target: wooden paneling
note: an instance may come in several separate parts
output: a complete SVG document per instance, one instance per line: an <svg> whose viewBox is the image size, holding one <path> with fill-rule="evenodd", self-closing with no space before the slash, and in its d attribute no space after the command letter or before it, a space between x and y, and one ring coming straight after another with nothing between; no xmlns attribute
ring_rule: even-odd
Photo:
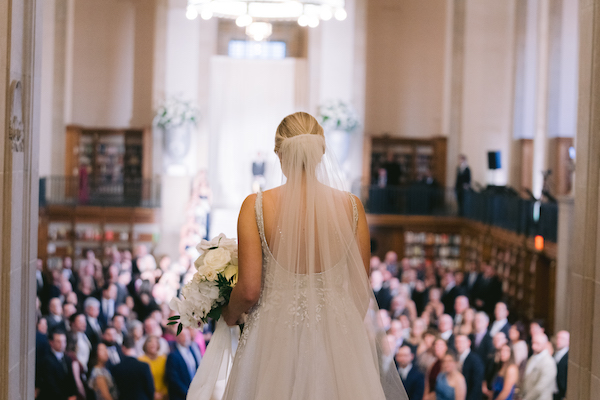
<svg viewBox="0 0 600 400"><path fill-rule="evenodd" d="M518 182L517 182L519 190L526 188L530 190L532 189L533 172L533 139L520 139L518 142L518 151L517 155L519 159L518 166Z"/></svg>

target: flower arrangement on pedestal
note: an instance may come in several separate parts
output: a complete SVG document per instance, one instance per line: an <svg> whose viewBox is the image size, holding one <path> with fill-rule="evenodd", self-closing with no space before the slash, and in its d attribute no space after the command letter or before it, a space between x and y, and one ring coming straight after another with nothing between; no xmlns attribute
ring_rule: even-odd
<svg viewBox="0 0 600 400"><path fill-rule="evenodd" d="M319 107L319 119L321 124L325 130L326 134L327 146L330 147L340 163L344 163L349 154L350 146L350 139L349 134L358 128L359 124L358 115L354 108L349 104L339 100L331 100L326 102Z"/></svg>
<svg viewBox="0 0 600 400"><path fill-rule="evenodd" d="M167 100L160 105L155 114L154 121L154 125L162 129L164 133L164 148L172 163L182 163L191 146L191 127L197 124L200 116L199 110L193 105L191 101L185 101L179 98L174 97Z"/></svg>

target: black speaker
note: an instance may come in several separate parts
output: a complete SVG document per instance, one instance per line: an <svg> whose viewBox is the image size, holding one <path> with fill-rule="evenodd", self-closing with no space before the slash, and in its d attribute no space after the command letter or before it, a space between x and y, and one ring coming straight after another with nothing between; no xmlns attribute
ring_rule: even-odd
<svg viewBox="0 0 600 400"><path fill-rule="evenodd" d="M501 155L500 151L490 151L492 152L488 152L488 169L492 170L501 169Z"/></svg>

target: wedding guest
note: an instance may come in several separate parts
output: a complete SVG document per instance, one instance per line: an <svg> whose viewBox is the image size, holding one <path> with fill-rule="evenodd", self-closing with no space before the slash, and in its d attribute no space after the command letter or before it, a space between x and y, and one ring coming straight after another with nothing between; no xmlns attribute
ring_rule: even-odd
<svg viewBox="0 0 600 400"><path fill-rule="evenodd" d="M135 356L134 344L132 338L127 336L124 340L122 348L123 357L120 363L112 368L111 371L120 399L153 400L155 392L153 379L149 365L136 359Z"/></svg>
<svg viewBox="0 0 600 400"><path fill-rule="evenodd" d="M490 329L490 336L494 337L498 332L503 332L508 338L508 334L510 327L510 323L509 325L508 318L509 312L506 303L502 302L498 302L495 306L494 312L495 320L492 325Z"/></svg>
<svg viewBox="0 0 600 400"><path fill-rule="evenodd" d="M100 304L99 300L93 297L90 297L85 300L84 305L84 309L86 316L87 323L86 334L92 345L94 346L99 343L102 336L102 328L101 328L97 318L99 314Z"/></svg>
<svg viewBox="0 0 600 400"><path fill-rule="evenodd" d="M494 378L501 366L499 359L499 352L503 345L508 344L508 340L506 336L503 332L499 332L492 338L493 348L493 353L488 359L485 365L485 383L482 389L484 395L488 397L492 395L492 386Z"/></svg>
<svg viewBox="0 0 600 400"><path fill-rule="evenodd" d="M160 400L167 399L168 393L165 377L165 372L167 356L163 354L159 355L159 337L150 334L146 339L143 348L144 354L137 359L150 365L150 369L154 380L155 390L155 400Z"/></svg>
<svg viewBox="0 0 600 400"><path fill-rule="evenodd" d="M128 295L128 291L126 285L122 284L119 280L120 273L119 268L116 264L111 264L107 270L107 282L115 285L117 290L115 298L115 306L117 307L125 302L125 300Z"/></svg>
<svg viewBox="0 0 600 400"><path fill-rule="evenodd" d="M424 375L431 367L437 360L436 356L434 355L433 348L433 343L435 342L436 336L434 332L428 331L423 334L423 338L420 344L417 349L416 354L415 364Z"/></svg>
<svg viewBox="0 0 600 400"><path fill-rule="evenodd" d="M474 330L475 311L473 308L469 308L463 312L463 318L461 324L457 327L455 329L458 334L462 334L468 336L472 334Z"/></svg>
<svg viewBox="0 0 600 400"><path fill-rule="evenodd" d="M159 346L158 355L165 355L170 352L169 345L166 340L162 337L163 333L161 328L159 324L156 319L150 316L143 322L144 330L144 336L140 340L136 341L136 350L139 355L144 354L143 347L147 338L150 336L156 336L159 341ZM138 347L139 343L142 345Z"/></svg>
<svg viewBox="0 0 600 400"><path fill-rule="evenodd" d="M426 327L425 323L423 319L418 318L412 321L412 325L409 336L406 341L411 347L415 349L415 354L423 340L423 334L425 333Z"/></svg>
<svg viewBox="0 0 600 400"><path fill-rule="evenodd" d="M168 386L169 400L185 400L189 386L197 370L200 361L192 349L190 333L187 329L183 329L176 339L176 344L173 350L167 357L166 372L166 379Z"/></svg>
<svg viewBox="0 0 600 400"><path fill-rule="evenodd" d="M478 269L477 262L473 260L468 261L466 266L467 272L464 279L462 286L468 297L472 300L472 296L474 287L475 287L480 276Z"/></svg>
<svg viewBox="0 0 600 400"><path fill-rule="evenodd" d="M87 366L84 368L83 364L78 360L77 355L77 342L76 335L70 332L67 336L67 344L65 354L70 361L71 359L71 368L77 389L76 400L86 400L86 391L85 384L87 380L86 372L87 370Z"/></svg>
<svg viewBox="0 0 600 400"><path fill-rule="evenodd" d="M405 316L410 317L410 312L407 306L406 301L406 297L399 294L393 298L391 303L390 310L390 317L393 319L399 319L401 315Z"/></svg>
<svg viewBox="0 0 600 400"><path fill-rule="evenodd" d="M457 370L457 357L452 353L448 353L444 356L443 361L442 372L438 375L436 385L435 396L435 400L465 400L467 389L464 376Z"/></svg>
<svg viewBox="0 0 600 400"><path fill-rule="evenodd" d="M430 325L434 327L438 325L438 321L440 317L444 314L445 307L441 300L441 290L438 288L431 288L429 291L429 302L426 306L424 312L428 313L430 320Z"/></svg>
<svg viewBox="0 0 600 400"><path fill-rule="evenodd" d="M378 269L371 272L370 280L373 291L379 308L385 310L389 310L391 305L392 299L391 293L388 288L384 286L384 278L382 273Z"/></svg>
<svg viewBox="0 0 600 400"><path fill-rule="evenodd" d="M533 354L532 343L532 338L537 335L540 334L545 334L545 325L544 321L540 319L537 319L530 322L529 327L529 336L528 340L529 356L530 358Z"/></svg>
<svg viewBox="0 0 600 400"><path fill-rule="evenodd" d="M567 376L569 352L570 336L569 332L563 330L558 332L556 336L556 351L554 355L554 358L557 365L557 369L556 390L554 394L554 400L562 400L566 397L567 387Z"/></svg>
<svg viewBox="0 0 600 400"><path fill-rule="evenodd" d="M413 364L414 356L411 350L408 346L402 346L398 351L396 355L396 361L398 365L398 370L407 393L409 400L422 400L424 395L425 385L425 377Z"/></svg>
<svg viewBox="0 0 600 400"><path fill-rule="evenodd" d="M440 317L439 321L438 326L440 333L440 337L446 341L450 350L455 350L454 344L455 338L453 331L453 320L451 316L447 314L445 314Z"/></svg>
<svg viewBox="0 0 600 400"><path fill-rule="evenodd" d="M102 329L106 328L114 315L116 307L117 288L115 284L109 283L107 282L102 289L102 294L100 300L101 304L98 320Z"/></svg>
<svg viewBox="0 0 600 400"><path fill-rule="evenodd" d="M92 348L92 344L85 332L87 329L87 323L85 315L81 313L76 313L71 318L71 327L77 349L76 356L86 373L88 370L88 365Z"/></svg>
<svg viewBox="0 0 600 400"><path fill-rule="evenodd" d="M467 390L466 395L466 400L480 400L482 396L482 385L484 378L484 365L478 355L471 351L471 342L466 335L458 335L455 340L455 344L458 358L458 369L465 378Z"/></svg>
<svg viewBox="0 0 600 400"><path fill-rule="evenodd" d="M548 338L544 333L537 333L532 339L532 347L534 354L527 363L522 385L522 400L552 400L556 381L557 371L557 366L555 361L550 355L547 350Z"/></svg>
<svg viewBox="0 0 600 400"><path fill-rule="evenodd" d="M48 325L48 331L51 332L55 330L66 331L66 327L65 322L63 317L63 313L62 302L60 298L56 297L50 299L49 306L49 313L46 318Z"/></svg>
<svg viewBox="0 0 600 400"><path fill-rule="evenodd" d="M459 157L456 173L455 187L455 191L457 199L458 207L458 214L463 216L464 212L463 208L465 191L469 190L471 183L471 172L467 162L467 157L462 154Z"/></svg>
<svg viewBox="0 0 600 400"><path fill-rule="evenodd" d="M39 385L39 400L76 400L77 393L77 389L72 369L71 359L64 354L66 349L66 335L64 331L55 330L49 333L50 350L46 355L45 360L41 363Z"/></svg>
<svg viewBox="0 0 600 400"><path fill-rule="evenodd" d="M496 374L493 380L492 387L492 400L513 400L516 386L518 381L519 373L518 367L514 360L514 355L511 347L507 343L501 347L498 353L498 357L500 365L500 369Z"/></svg>
<svg viewBox="0 0 600 400"><path fill-rule="evenodd" d="M434 354L437 360L432 364L426 375L426 381L425 398L431 398L435 399L436 385L438 376L441 371L444 357L448 351L448 347L446 341L442 339L436 339L433 346Z"/></svg>
<svg viewBox="0 0 600 400"><path fill-rule="evenodd" d="M140 356L144 353L139 350L143 348L143 344L145 343L143 323L138 320L132 320L129 325L128 330L134 342L134 350L136 353L136 357Z"/></svg>
<svg viewBox="0 0 600 400"><path fill-rule="evenodd" d="M509 337L515 360L515 362L519 368L520 375L522 375L524 371L525 364L527 360L528 356L528 348L527 343L525 339L525 328L523 324L518 320L509 330Z"/></svg>
<svg viewBox="0 0 600 400"><path fill-rule="evenodd" d="M454 318L455 314L454 306L455 304L456 298L462 295L462 290L456 284L454 273L450 272L445 272L443 276L441 284L443 288L443 292L441 300L444 305L444 312Z"/></svg>
<svg viewBox="0 0 600 400"><path fill-rule="evenodd" d="M116 343L120 346L122 345L124 336L127 334L126 326L125 322L125 318L122 314L115 313L112 319L111 326L115 329L116 333Z"/></svg>
<svg viewBox="0 0 600 400"><path fill-rule="evenodd" d="M483 271L478 282L473 289L472 294L474 300L474 304L477 310L484 311L490 315L493 313L496 303L500 301L502 296L502 282L497 278L495 268L488 263L484 263L482 267Z"/></svg>
<svg viewBox="0 0 600 400"><path fill-rule="evenodd" d="M112 327L108 327L104 332L102 338L103 342L106 346L108 355L108 359L107 368L111 369L115 366L122 362L124 355L122 351L122 347L117 344L116 339L116 330Z"/></svg>
<svg viewBox="0 0 600 400"><path fill-rule="evenodd" d="M475 315L474 328L474 332L469 336L472 344L472 350L477 354L485 365L489 358L493 357L494 351L492 340L492 338L488 332L489 318L487 314L483 312L479 312Z"/></svg>

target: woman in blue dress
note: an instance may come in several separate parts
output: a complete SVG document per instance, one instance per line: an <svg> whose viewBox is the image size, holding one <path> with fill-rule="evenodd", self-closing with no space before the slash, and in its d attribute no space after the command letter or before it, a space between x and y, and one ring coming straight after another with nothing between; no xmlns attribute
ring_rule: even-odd
<svg viewBox="0 0 600 400"><path fill-rule="evenodd" d="M465 400L466 394L466 382L464 376L457 370L457 359L455 354L449 352L442 358L442 371L438 376L436 383L435 395L435 400Z"/></svg>
<svg viewBox="0 0 600 400"><path fill-rule="evenodd" d="M493 381L492 388L493 391L490 397L490 400L513 400L516 383L518 382L519 373L519 369L515 362L512 348L506 343L498 352L499 359L501 367Z"/></svg>

